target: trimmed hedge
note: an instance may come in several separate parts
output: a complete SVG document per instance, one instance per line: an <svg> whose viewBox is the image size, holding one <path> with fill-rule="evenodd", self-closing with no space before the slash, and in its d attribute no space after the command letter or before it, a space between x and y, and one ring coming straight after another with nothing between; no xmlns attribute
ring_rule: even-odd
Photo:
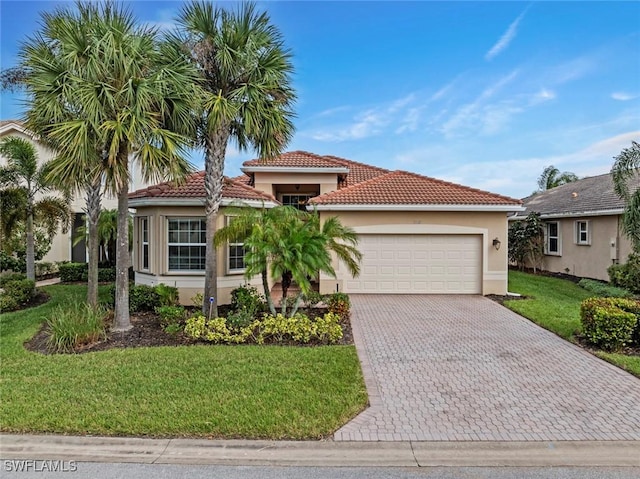
<svg viewBox="0 0 640 479"><path fill-rule="evenodd" d="M155 286L143 285L142 284L136 285L130 283L129 290L129 312L154 311L161 306L175 306L178 302L178 292L177 288L161 284ZM115 305L115 295L116 289L115 285L111 285L109 289L110 298L111 302L111 306Z"/></svg>
<svg viewBox="0 0 640 479"><path fill-rule="evenodd" d="M88 263L62 263L59 267L61 282L65 283L74 282L86 282L88 279ZM114 265L109 267L98 267L98 282L113 282L116 278L116 269ZM132 271L130 269L129 278L131 279L132 275Z"/></svg>
<svg viewBox="0 0 640 479"><path fill-rule="evenodd" d="M602 349L609 351L617 351L626 345L632 342L640 319L640 301L622 298L588 298L581 303L581 320L584 334L588 341Z"/></svg>

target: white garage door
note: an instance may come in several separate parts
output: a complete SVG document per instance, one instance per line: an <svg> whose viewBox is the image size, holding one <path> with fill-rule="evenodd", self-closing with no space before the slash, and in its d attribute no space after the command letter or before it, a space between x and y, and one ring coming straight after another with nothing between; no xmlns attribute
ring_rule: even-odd
<svg viewBox="0 0 640 479"><path fill-rule="evenodd" d="M424 293L443 294L480 294L482 290L482 244L480 235L360 235L358 248L363 254L360 277L345 281L345 293L383 293L406 294Z"/></svg>

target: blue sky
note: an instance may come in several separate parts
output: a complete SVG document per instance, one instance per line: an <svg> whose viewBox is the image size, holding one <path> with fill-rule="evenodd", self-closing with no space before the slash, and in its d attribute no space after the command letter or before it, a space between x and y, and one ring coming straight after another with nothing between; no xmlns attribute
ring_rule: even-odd
<svg viewBox="0 0 640 479"><path fill-rule="evenodd" d="M261 2L281 31L294 56L295 86L298 92L296 134L289 148L339 156L388 168L412 171L515 197L528 196L536 187L536 180L544 167L551 164L584 177L609 171L613 157L633 140L640 141L640 2ZM66 2L0 1L2 69L15 64L19 42L38 28L39 13ZM182 2L140 1L128 3L140 21L170 29ZM17 96L2 92L1 119L20 117L23 108ZM240 153L230 146L225 174L237 176L242 161L255 157L252 153ZM192 158L201 167L202 153Z"/></svg>

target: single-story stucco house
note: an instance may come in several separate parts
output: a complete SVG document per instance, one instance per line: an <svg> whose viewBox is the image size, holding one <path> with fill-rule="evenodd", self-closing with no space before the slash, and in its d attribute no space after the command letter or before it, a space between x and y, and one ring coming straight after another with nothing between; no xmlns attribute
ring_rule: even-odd
<svg viewBox="0 0 640 479"><path fill-rule="evenodd" d="M524 211L520 212L510 220L519 220L533 212L538 212L545 223L545 254L542 268L551 272L565 273L580 277L608 280L607 268L613 264L625 262L632 249L630 241L622 232L621 223L625 203L615 193L611 174L605 174L586 178L550 189L531 196L523 200ZM632 189L640 187L640 175L631 178L629 185Z"/></svg>
<svg viewBox="0 0 640 479"><path fill-rule="evenodd" d="M320 293L334 292L392 294L416 293L453 294L505 294L507 290L507 239L508 213L523 209L519 200L403 171L392 171L336 157L295 151L286 153L266 163L256 160L244 162L241 177L225 180L218 227L223 227L228 220L224 213L227 206L241 202L250 207L271 207L280 204L316 209L322 218L338 216L343 224L351 227L359 234L359 250L363 253L360 277L352 278L343 265L335 264L337 278L319 276ZM136 283L153 285L163 283L180 288L180 301L187 304L195 293L202 291L204 283L205 228L203 172L190 176L182 187L166 183L139 190L130 194L129 206L135 209L134 264ZM243 276L243 244L229 244L218 249L218 303L229 302L231 289L245 283ZM260 284L257 277L252 284Z"/></svg>

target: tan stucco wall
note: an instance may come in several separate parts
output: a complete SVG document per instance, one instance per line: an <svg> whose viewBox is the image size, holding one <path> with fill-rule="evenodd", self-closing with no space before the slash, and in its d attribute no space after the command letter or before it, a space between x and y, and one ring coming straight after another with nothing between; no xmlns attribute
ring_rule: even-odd
<svg viewBox="0 0 640 479"><path fill-rule="evenodd" d="M294 189L288 188L281 188L280 191L284 191L302 193L315 193L320 195L337 190L337 173L265 173L261 172L254 174L255 188L266 193L277 196L276 185L293 185ZM300 185L300 190L295 190L295 185Z"/></svg>
<svg viewBox="0 0 640 479"><path fill-rule="evenodd" d="M546 221L558 221L560 225L561 239L561 255L545 255L543 263L544 269L553 272L565 273L580 277L593 278L608 281L607 269L613 262L612 255L617 258L618 262L624 263L631 251L630 241L619 230L620 215L602 216L559 219ZM589 221L591 245L576 245L575 221ZM617 245L612 248L612 241Z"/></svg>
<svg viewBox="0 0 640 479"><path fill-rule="evenodd" d="M389 234L477 234L482 236L483 260L483 294L507 294L507 215L503 212L409 212L343 211L339 212L321 211L321 219L338 215L344 225L352 227L358 232ZM334 264L338 278L321 277L320 286L321 292L326 293L342 290L342 283L348 273L344 265ZM492 244L494 238L498 238L501 244L500 250L495 250Z"/></svg>
<svg viewBox="0 0 640 479"><path fill-rule="evenodd" d="M168 245L167 220L171 218L205 218L204 207L192 206L156 206L154 207L140 207L136 208L134 235L133 265L136 272L136 284L144 284L153 285L161 283L177 287L179 291L181 304L190 305L196 293L202 293L204 288L204 272L174 272L168 271ZM217 249L217 258L218 304L230 304L232 290L248 282L241 273L227 273L227 248L223 246ZM141 217L149 217L149 271L141 271L140 253L141 249L140 222ZM222 207L218 215L217 228L225 226L225 213L226 208ZM262 292L262 286L260 277L250 279L249 283L255 286ZM270 281L271 286L275 283Z"/></svg>
<svg viewBox="0 0 640 479"><path fill-rule="evenodd" d="M58 232L52 239L51 249L41 261L46 262L69 261L71 258L71 252L72 232L70 228L66 233L62 233L62 228L59 228ZM13 129L0 133L0 139L10 136L14 136L25 139L34 144L37 152L39 163L41 164L54 158L55 154L54 152L35 140L30 136L18 130ZM130 191L137 189L146 187L147 183L143 182L142 175L138 166L131 167L131 172ZM73 213L83 213L86 204L84 194L78 193L72 197L70 206ZM104 194L102 200L102 209L117 209L117 200L112 196ZM0 165L6 165L6 159L0 155ZM43 197L40 193L37 198Z"/></svg>

